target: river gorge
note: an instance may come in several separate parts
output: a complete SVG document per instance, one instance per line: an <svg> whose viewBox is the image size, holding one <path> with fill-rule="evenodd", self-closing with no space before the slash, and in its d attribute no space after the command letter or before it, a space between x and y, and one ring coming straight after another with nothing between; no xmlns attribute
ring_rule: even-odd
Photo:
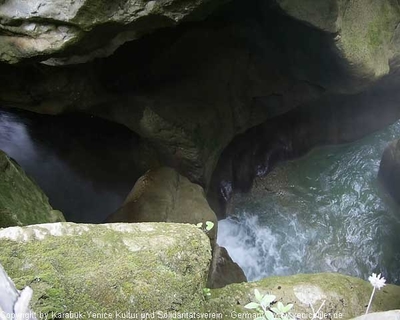
<svg viewBox="0 0 400 320"><path fill-rule="evenodd" d="M34 304L37 309L64 312L84 307L107 305L111 309L122 308L151 312L162 299L165 310L204 310L214 303L220 311L225 298L239 313L250 300L250 293L260 284L265 292L274 291L281 301L308 309L311 303L303 295L331 298L325 309L346 312L349 319L364 310L363 293L369 290L368 277L373 273L382 273L391 286L378 297L375 311L400 308L400 239L400 106L400 2L392 0L255 0L250 3L243 0L119 0L112 2L93 0L65 1L57 0L0 0L0 245L0 264L25 287L31 284L36 292ZM69 256L79 257L79 265L69 263ZM38 262L32 270L27 260ZM30 243L21 249L20 240ZM45 250L37 256L37 246ZM217 296L226 289L228 296ZM112 263L115 256L121 263Z"/></svg>
<svg viewBox="0 0 400 320"><path fill-rule="evenodd" d="M400 123L396 123L353 143L334 146L318 147L298 159L281 162L267 175L256 178L250 192L235 194L229 204L229 217L219 221L218 243L227 249L233 260L241 266L249 280L261 279L267 276L322 272L338 272L366 279L371 271L382 272L391 283L399 283L400 279L400 213L399 208L381 186L377 178L380 160L384 149L390 142L400 136ZM0 148L13 157L47 194L53 207L62 211L68 221L86 223L101 223L120 206L140 173L126 167L131 163L135 163L135 151L139 144L137 136L123 127L107 121L88 116L76 115L57 117L3 109L0 114ZM132 146L127 151L126 145Z"/></svg>

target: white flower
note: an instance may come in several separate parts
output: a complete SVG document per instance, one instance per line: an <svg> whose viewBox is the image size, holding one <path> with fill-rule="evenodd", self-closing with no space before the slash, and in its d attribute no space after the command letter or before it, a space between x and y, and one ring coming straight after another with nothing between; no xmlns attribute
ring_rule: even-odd
<svg viewBox="0 0 400 320"><path fill-rule="evenodd" d="M380 290L383 286L384 288L386 280L385 278L381 276L381 274L376 275L375 273L372 273L372 277L371 275L368 279L372 286L377 289Z"/></svg>

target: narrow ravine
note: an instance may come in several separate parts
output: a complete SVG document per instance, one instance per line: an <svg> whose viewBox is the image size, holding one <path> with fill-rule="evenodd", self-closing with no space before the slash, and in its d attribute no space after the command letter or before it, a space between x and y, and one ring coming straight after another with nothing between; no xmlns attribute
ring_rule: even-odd
<svg viewBox="0 0 400 320"><path fill-rule="evenodd" d="M371 272L382 272L390 282L400 284L400 211L382 189L377 179L380 158L386 145L400 136L400 121L383 130L351 144L326 147L315 149L301 159L282 163L264 178L257 178L251 193L235 195L230 205L232 216L219 222L219 244L227 248L231 256L244 270L249 280L261 279L266 276L331 271L367 278ZM139 141L129 130L100 119L83 116L52 117L0 109L0 148L16 159L28 174L33 177L48 196L53 207L63 211L68 221L100 223L121 204L140 173L134 171L135 151Z"/></svg>
<svg viewBox="0 0 400 320"><path fill-rule="evenodd" d="M257 179L251 193L235 195L231 204L232 215L219 223L218 240L220 245L226 247L231 256L244 270L249 280L256 280L267 276L330 271L356 276L366 279L372 272L382 272L390 283L400 283L400 211L383 190L377 179L379 164L383 150L388 143L400 136L400 121L393 125L354 143L338 146L332 146L315 149L301 159L280 163L267 177Z"/></svg>

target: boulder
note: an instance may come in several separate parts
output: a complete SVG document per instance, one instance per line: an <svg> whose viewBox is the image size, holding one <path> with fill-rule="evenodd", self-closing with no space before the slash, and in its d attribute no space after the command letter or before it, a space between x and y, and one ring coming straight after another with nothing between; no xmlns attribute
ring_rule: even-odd
<svg viewBox="0 0 400 320"><path fill-rule="evenodd" d="M209 288L221 288L225 286L230 284L235 283L247 282L247 279L243 271L237 263L235 263L229 255L226 249L216 244L213 251L213 258L210 270L209 275L207 286Z"/></svg>
<svg viewBox="0 0 400 320"><path fill-rule="evenodd" d="M150 170L137 181L120 209L107 218L105 222L162 222L189 223L194 225L210 221L214 223L214 227L208 232L213 246L216 240L217 226L217 219L215 214L209 206L202 187L196 184L192 183L186 178L177 173L174 169L166 167Z"/></svg>
<svg viewBox="0 0 400 320"><path fill-rule="evenodd" d="M206 283L211 255L209 240L202 231L191 225L158 223L90 225L68 223L57 223L22 227L12 227L0 230L0 261L18 289L29 285L33 291L31 306L36 313L48 314L52 318L78 314L83 314L84 318L94 318L90 313L112 314L111 318L122 317L130 314L151 313L156 311L185 312L199 310L204 300L203 289Z"/></svg>
<svg viewBox="0 0 400 320"><path fill-rule="evenodd" d="M281 302L285 305L292 304L291 314L300 319L312 319L312 308L316 311L322 306L318 315L322 319L349 319L364 314L373 288L368 282L361 279L334 273L323 273L321 274L301 274L290 276L265 278L259 281L248 283L232 284L220 289L211 290L211 296L207 304L206 311L217 311L223 314L228 318L233 318L251 319L255 311L243 308L246 304L256 301L254 295L254 289L258 289L261 294L272 294L276 296L275 302ZM400 287L389 284L382 289L376 291L370 312L391 310L400 308Z"/></svg>
<svg viewBox="0 0 400 320"><path fill-rule="evenodd" d="M217 1L204 0L186 1L171 0L151 1L121 0L110 3L96 0L62 1L47 0L33 1L12 0L0 2L0 49L0 62L15 63L31 58L44 61L49 64L80 63L96 57L110 55L123 43L137 38L156 29L175 25L183 21L194 20L204 17L210 10L224 2L223 0Z"/></svg>
<svg viewBox="0 0 400 320"><path fill-rule="evenodd" d="M60 222L65 221L61 212L53 209L50 205L46 196L32 179L28 177L16 162L0 150L0 227L20 226L43 223Z"/></svg>
<svg viewBox="0 0 400 320"><path fill-rule="evenodd" d="M137 181L121 207L114 213L105 220L109 223L120 222L162 222L189 223L195 225L202 222L202 229L204 229L206 221L210 221L214 223L214 227L209 231L204 230L210 239L213 250L213 257L208 280L207 287L212 288L222 287L228 284L247 281L243 271L235 262L233 262L225 248L219 247L216 243L217 228L218 222L215 214L208 205L203 188L196 184L192 183L186 178L180 175L173 169L166 167L150 170Z"/></svg>
<svg viewBox="0 0 400 320"><path fill-rule="evenodd" d="M379 168L378 177L381 182L385 188L395 201L400 204L400 144L400 140L396 140L389 144L385 149L383 153Z"/></svg>

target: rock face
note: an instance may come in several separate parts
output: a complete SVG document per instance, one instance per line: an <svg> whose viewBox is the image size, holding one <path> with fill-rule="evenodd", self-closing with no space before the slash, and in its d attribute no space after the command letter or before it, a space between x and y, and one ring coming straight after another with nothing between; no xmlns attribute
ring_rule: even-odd
<svg viewBox="0 0 400 320"><path fill-rule="evenodd" d="M333 36L282 15L263 1L255 1L251 7L242 1L233 1L204 21L180 25L176 28L160 30L140 39L128 43L109 58L79 66L54 68L40 65L11 67L3 65L1 74L0 103L9 106L16 106L38 112L55 114L72 111L82 111L109 119L127 126L152 144L159 152L165 164L175 168L190 179L207 187L221 151L235 135L280 114L317 98L325 91L336 90L339 84L344 88L352 88L347 80L349 74L342 66L342 58L338 56L333 41ZM313 57L307 61L295 59L298 57ZM312 47L308 46L309 38L316 44Z"/></svg>
<svg viewBox="0 0 400 320"><path fill-rule="evenodd" d="M386 147L382 156L378 176L380 180L386 189L396 202L400 204L400 140L396 140Z"/></svg>
<svg viewBox="0 0 400 320"><path fill-rule="evenodd" d="M219 247L216 243L216 239L218 222L215 214L208 205L203 188L191 182L186 178L178 174L173 168L163 167L158 169L150 170L137 181L120 209L107 218L106 222L162 222L189 223L195 225L211 220L214 224L214 228L207 232L210 239L213 250L213 257L212 264L210 269L207 287L212 288L221 287L231 283L244 282L247 280L241 268L235 263L231 259L225 248Z"/></svg>
<svg viewBox="0 0 400 320"><path fill-rule="evenodd" d="M2 36L0 38L0 60L9 63L14 63L31 58L39 59L49 64L66 63L66 62L79 63L94 57L111 55L122 43L138 38L158 28L173 26L182 21L196 19L203 16L205 12L225 1L198 0L194 1L139 1L135 0L123 1L116 1L111 4L99 0L57 1L44 0L27 2L18 0L0 2L0 28ZM57 58L45 60L55 55ZM65 58L60 60L60 56Z"/></svg>
<svg viewBox="0 0 400 320"><path fill-rule="evenodd" d="M211 250L208 238L194 226L189 225L158 223L90 225L67 223L57 223L23 227L13 227L0 230L0 259L4 268L19 290L28 285L33 289L32 309L36 312L53 313L83 312L87 318L92 318L86 312L103 312L112 313L115 317L115 312L128 313L163 311L189 312L200 309L203 299L203 289L205 285L211 256Z"/></svg>
<svg viewBox="0 0 400 320"><path fill-rule="evenodd" d="M243 271L237 263L235 263L229 255L226 249L216 244L213 251L213 259L210 270L209 275L207 287L210 288L221 288L229 284L247 282L247 279Z"/></svg>
<svg viewBox="0 0 400 320"><path fill-rule="evenodd" d="M365 91L379 79L399 69L397 64L400 41L400 4L394 0L342 1L253 0L251 7L244 0L222 1L119 1L110 5L95 0L74 2L44 1L26 3L22 1L12 0L0 4L2 34L0 44L3 51L3 60L9 63L33 58L23 65L0 64L0 105L23 108L37 112L54 114L77 111L99 116L124 125L134 131L157 152L157 159L207 189L222 151L238 134L313 101L319 101L318 111L321 123L328 112L334 117L341 114L333 108L326 111L325 105L353 101L353 96ZM80 62L90 57L107 54L124 41L132 39L109 57L80 65L51 67L40 63L28 63L40 61L49 64ZM352 117L344 109L344 118L351 123Z"/></svg>
<svg viewBox="0 0 400 320"><path fill-rule="evenodd" d="M201 312L221 313L226 319L237 318L237 314L252 313L243 307L254 299L254 288L258 289L262 294L269 293L276 295L276 300L285 304L294 303L293 313L311 313L310 303L316 311L323 302L321 312L349 319L364 313L372 288L368 282L355 278L338 274L314 274L267 278L256 282L233 284L220 289L212 289L209 301L204 300L203 293L211 256L209 241L202 231L191 225L156 223L90 225L68 223L57 223L22 227L12 227L0 230L0 259L4 268L19 290L28 285L33 289L32 311L53 315L80 312L92 319L89 314L98 312L132 314L157 312L177 314ZM389 284L376 292L370 312L398 309L400 301L400 287Z"/></svg>
<svg viewBox="0 0 400 320"><path fill-rule="evenodd" d="M51 222L60 222L65 220L61 212L52 209L45 194L40 189L23 171L16 162L7 156L4 152L0 150L0 227L19 226Z"/></svg>
<svg viewBox="0 0 400 320"><path fill-rule="evenodd" d="M321 312L345 319L349 319L364 313L372 288L368 282L355 278L338 274L314 274L267 278L256 282L232 284L221 289L212 289L210 300L204 301L203 293L211 256L211 249L208 238L194 226L178 224L154 223L92 225L66 223L56 223L24 227L12 227L0 230L0 259L6 271L19 289L29 285L33 290L32 309L36 312L62 314L81 312L87 316L100 310L109 313L133 314L158 311L180 314L187 312L206 312L219 313L228 318L237 318L237 314L252 313L243 307L254 299L254 289L258 289L262 294L269 293L276 295L276 300L285 304L294 303L293 314L311 313L310 303L316 311L322 303ZM400 287L389 284L382 290L376 292L370 312L399 309Z"/></svg>
<svg viewBox="0 0 400 320"><path fill-rule="evenodd" d="M252 311L244 308L247 303L254 301L254 289L258 289L262 295L267 293L275 295L277 300L286 305L290 303L294 305L291 313L299 318L313 318L308 315L312 313L311 304L316 312L322 303L323 305L320 311L321 319L350 319L365 313L366 307L373 287L367 282L360 279L333 273L325 273L323 274L310 274L281 277L271 277L255 282L229 285L221 289L212 290L211 298L208 302L207 310L217 310L231 318L236 318L240 315L246 314L250 319ZM370 312L391 310L400 308L400 286L388 285L384 289L376 291Z"/></svg>
<svg viewBox="0 0 400 320"><path fill-rule="evenodd" d="M107 218L106 222L162 222L189 223L194 225L208 221L214 222L214 228L208 233L213 244L215 243L217 230L217 219L214 212L211 209L208 204L202 187L191 182L186 178L178 174L173 168L163 167L158 169L150 170L137 181L120 209Z"/></svg>
<svg viewBox="0 0 400 320"><path fill-rule="evenodd" d="M277 0L278 5L285 13L326 33L332 35L338 54L342 56L344 65L348 68L350 76L358 80L360 84L375 80L388 73L390 69L390 60L399 55L399 32L398 25L400 21L400 6L397 1L385 0L352 1L330 0L321 1L311 0L304 1L288 0Z"/></svg>
<svg viewBox="0 0 400 320"><path fill-rule="evenodd" d="M248 130L234 139L225 149L221 155L213 176L208 193L208 199L213 210L220 217L224 217L229 204L231 195L235 192L248 192L251 188L255 177L260 177L269 173L279 161L292 159L303 155L314 147L329 144L348 143L361 138L368 134L393 123L400 118L400 110L397 106L400 102L400 95L397 88L400 81L399 72L395 72L389 76L383 78L363 92L355 94L325 95L315 101L292 110L281 116L268 120L262 124Z"/></svg>

